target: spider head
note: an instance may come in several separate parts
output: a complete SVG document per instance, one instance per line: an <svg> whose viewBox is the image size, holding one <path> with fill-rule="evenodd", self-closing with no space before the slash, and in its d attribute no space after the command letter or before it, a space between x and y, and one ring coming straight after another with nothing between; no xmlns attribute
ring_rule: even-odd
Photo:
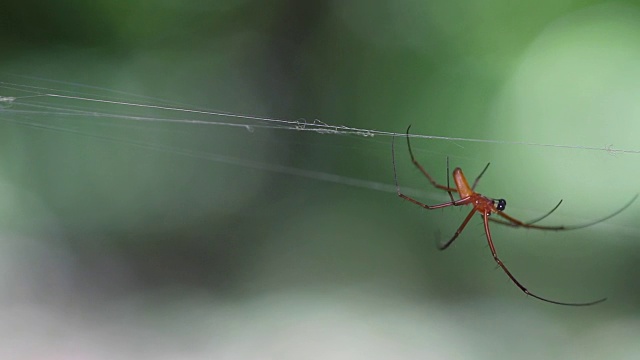
<svg viewBox="0 0 640 360"><path fill-rule="evenodd" d="M506 200L504 199L494 199L493 202L496 207L497 211L501 211L505 210L506 206ZM497 205L496 203L497 201Z"/></svg>

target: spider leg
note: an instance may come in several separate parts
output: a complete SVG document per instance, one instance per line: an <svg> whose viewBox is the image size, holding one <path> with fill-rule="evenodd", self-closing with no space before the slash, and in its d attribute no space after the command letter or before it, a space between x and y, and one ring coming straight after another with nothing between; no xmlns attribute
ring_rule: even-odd
<svg viewBox="0 0 640 360"><path fill-rule="evenodd" d="M477 177L474 181L473 185L472 186L472 190L475 190L475 188L477 185L479 181L486 171L490 165L490 163L487 163L487 165L485 167Z"/></svg>
<svg viewBox="0 0 640 360"><path fill-rule="evenodd" d="M602 218L584 224L571 226L566 226L562 225L558 226L546 226L536 225L532 223L526 223L510 216L503 212L498 211L497 214L509 222L505 222L497 219L489 219L489 220L506 225L514 227L520 227L544 230L552 230L556 231L565 230L572 230L584 228L603 222L619 214L625 210L640 196L637 193L630 201L621 208L614 212ZM548 214L535 221L534 222L538 221L547 216ZM552 211L558 207L556 206Z"/></svg>
<svg viewBox="0 0 640 360"><path fill-rule="evenodd" d="M583 303L573 303L561 302L552 300L536 295L531 292L520 283L510 272L504 264L499 258L494 245L492 239L489 227L489 214L487 213L482 214L484 224L485 232L490 249L492 254L495 261L502 269L514 284L523 292L528 295L545 302L561 305L572 306L585 306L594 305L598 303L602 302L606 300L606 298L600 299L595 301Z"/></svg>
<svg viewBox="0 0 640 360"><path fill-rule="evenodd" d="M447 183L446 187L449 189L451 189L450 182L450 173L449 158L447 155L446 160L446 169L447 179ZM448 193L451 200L452 201L454 201L454 199L451 191L447 190ZM407 139L409 139L408 134L407 135Z"/></svg>
<svg viewBox="0 0 640 360"><path fill-rule="evenodd" d="M452 192L457 192L457 189L442 185L438 184L431 176L416 159L412 151L410 141L409 132L411 124L406 131L407 144L412 163L416 166L429 181L434 187L447 191L450 196L451 202L455 202L453 197ZM447 179L449 182L449 174L448 157L447 160ZM392 152L394 152L394 143L392 138Z"/></svg>
<svg viewBox="0 0 640 360"><path fill-rule="evenodd" d="M422 207L426 209L436 209L445 207L450 206L456 206L463 205L468 203L471 197L467 197L456 200L452 197L451 191L457 191L456 189L452 189L448 187L441 186L437 186L437 187L448 191L451 199L451 201L449 202L433 205L428 205L421 202L413 198L406 195L401 192L397 177L397 173L395 157L395 150L394 146L395 140L395 137L392 138L392 160L394 175L394 180L398 196L404 199ZM426 171L415 160L412 154L412 158L415 162L420 170L426 175L429 180L436 185Z"/></svg>
<svg viewBox="0 0 640 360"><path fill-rule="evenodd" d="M477 210L476 208L473 208L456 231L454 235L448 241L444 243L438 244L438 248L441 250L444 250L448 248L453 242L459 236L466 226Z"/></svg>
<svg viewBox="0 0 640 360"><path fill-rule="evenodd" d="M544 215L537 218L533 220L526 222L521 222L527 225L532 225L544 219L553 213L562 204L563 200L560 200L553 208ZM498 223L509 226L516 227L522 227L518 223L510 222L494 218L491 218L488 220Z"/></svg>
<svg viewBox="0 0 640 360"><path fill-rule="evenodd" d="M461 199L450 202L443 203L434 205L428 205L421 202L400 192L399 186L397 189L397 195L402 198L413 203L422 207L429 210L442 208L450 206L457 206L467 204L470 198L471 197L466 197Z"/></svg>
<svg viewBox="0 0 640 360"><path fill-rule="evenodd" d="M531 225L536 223L544 219L550 215L562 204L563 200L561 199L554 208L553 208L544 215L533 220L529 221L525 224L530 225Z"/></svg>

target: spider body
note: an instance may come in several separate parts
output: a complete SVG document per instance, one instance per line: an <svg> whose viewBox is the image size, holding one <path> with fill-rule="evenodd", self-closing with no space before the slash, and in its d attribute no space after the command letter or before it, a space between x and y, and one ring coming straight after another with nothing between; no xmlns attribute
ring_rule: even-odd
<svg viewBox="0 0 640 360"><path fill-rule="evenodd" d="M454 183L456 184L456 188L461 198L471 197L475 194L473 190L468 183L468 182L461 169L458 167L454 169L453 174Z"/></svg>
<svg viewBox="0 0 640 360"><path fill-rule="evenodd" d="M453 177L456 189L461 199L468 198L468 202L457 204L459 205L472 204L479 213L488 215L502 211L506 208L506 201L503 199L492 199L475 192L469 184L461 169L458 167L453 170Z"/></svg>
<svg viewBox="0 0 640 360"><path fill-rule="evenodd" d="M606 300L606 297L595 301L580 303L561 302L539 296L531 292L514 277L499 257L493 243L489 225L490 221L510 226L554 231L578 229L590 226L606 220L620 213L633 203L639 195L636 195L622 208L604 218L586 224L571 226L543 226L534 224L550 215L561 204L562 200L548 213L534 221L526 222L519 220L503 212L506 207L506 201L502 199L494 199L475 192L476 185L489 166L487 164L471 187L460 168L455 168L452 174L455 185L455 189L450 186L448 176L446 186L437 183L415 158L412 151L409 138L409 127L406 132L408 148L412 163L418 168L434 187L446 191L451 201L434 205L428 205L406 195L401 192L397 178L394 146L395 142L395 136L392 142L392 158L394 174L394 179L398 196L417 205L429 210L453 206L471 205L472 209L449 240L438 245L440 251L448 248L458 237L475 214L479 213L483 221L485 235L494 260L516 286L523 292L528 295L545 302L561 305L574 306L585 306L597 304ZM493 212L504 219L489 218ZM454 199L453 192L458 192L459 200ZM449 163L447 157L447 174L449 171Z"/></svg>

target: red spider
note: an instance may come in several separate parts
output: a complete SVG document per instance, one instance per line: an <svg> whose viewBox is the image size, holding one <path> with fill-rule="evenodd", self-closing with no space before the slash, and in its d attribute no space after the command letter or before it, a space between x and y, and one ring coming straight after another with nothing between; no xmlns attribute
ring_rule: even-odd
<svg viewBox="0 0 640 360"><path fill-rule="evenodd" d="M476 186L490 164L487 164L471 187L460 168L454 168L453 177L456 188L450 187L448 176L446 186L437 183L414 157L410 144L409 133L410 125L406 133L408 148L412 163L417 167L433 186L448 193L451 201L442 204L428 205L402 193L398 184L395 157L395 136L392 141L392 158L394 174L394 178L398 196L424 208L430 210L453 206L471 205L473 208L451 238L446 242L438 245L440 250L448 248L464 229L474 214L478 212L483 220L485 233L493 258L515 285L526 294L543 301L555 304L571 306L585 306L597 304L606 300L606 297L595 301L580 303L571 303L552 300L536 295L523 286L511 273L499 258L493 243L489 226L489 220L508 226L547 230L570 230L584 228L612 218L623 211L635 201L638 195L634 196L625 206L613 213L601 219L586 224L573 226L545 226L535 225L535 223L545 218L558 208L562 201L557 204L553 209L543 216L530 222L524 222L510 216L503 212L506 207L506 201L502 199L495 199L487 197L474 191ZM497 219L489 217L493 212L506 220ZM458 200L454 199L452 192L456 192L460 195ZM449 173L449 163L447 157L447 173Z"/></svg>

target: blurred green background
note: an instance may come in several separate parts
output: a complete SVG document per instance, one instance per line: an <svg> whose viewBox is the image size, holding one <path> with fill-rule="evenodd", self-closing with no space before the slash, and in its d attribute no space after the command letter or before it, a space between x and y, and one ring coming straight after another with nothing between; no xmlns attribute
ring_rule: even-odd
<svg viewBox="0 0 640 360"><path fill-rule="evenodd" d="M491 227L498 253L517 278L536 294L561 301L590 301L607 295L607 303L577 309L547 304L523 295L496 266L487 246L480 218L474 218L450 250L438 252L434 242L449 238L465 217L469 208L426 211L397 197L383 185L393 185L390 136L365 137L270 129L138 121L134 116L257 124L232 118L55 98L26 98L0 107L0 315L3 320L0 354L3 358L308 359L538 359L542 358L625 359L640 357L640 287L639 202L608 222L568 233ZM414 139L414 151L424 166L443 184L446 180L445 158L474 178L488 161L492 163L477 190L489 196L508 199L507 213L524 220L537 218L563 199L564 203L544 224L579 224L611 214L639 191L640 8L633 2L569 1L330 1L324 2L236 0L203 2L81 1L5 3L0 16L3 44L0 59L0 96L25 96L30 90L99 99L203 109L403 133L410 123L414 134L497 140L489 143ZM447 202L447 194L433 189L410 162L403 139L396 139L400 185L427 203ZM374 182L384 191L328 180L327 175ZM290 169L314 172L309 177L286 174Z"/></svg>

